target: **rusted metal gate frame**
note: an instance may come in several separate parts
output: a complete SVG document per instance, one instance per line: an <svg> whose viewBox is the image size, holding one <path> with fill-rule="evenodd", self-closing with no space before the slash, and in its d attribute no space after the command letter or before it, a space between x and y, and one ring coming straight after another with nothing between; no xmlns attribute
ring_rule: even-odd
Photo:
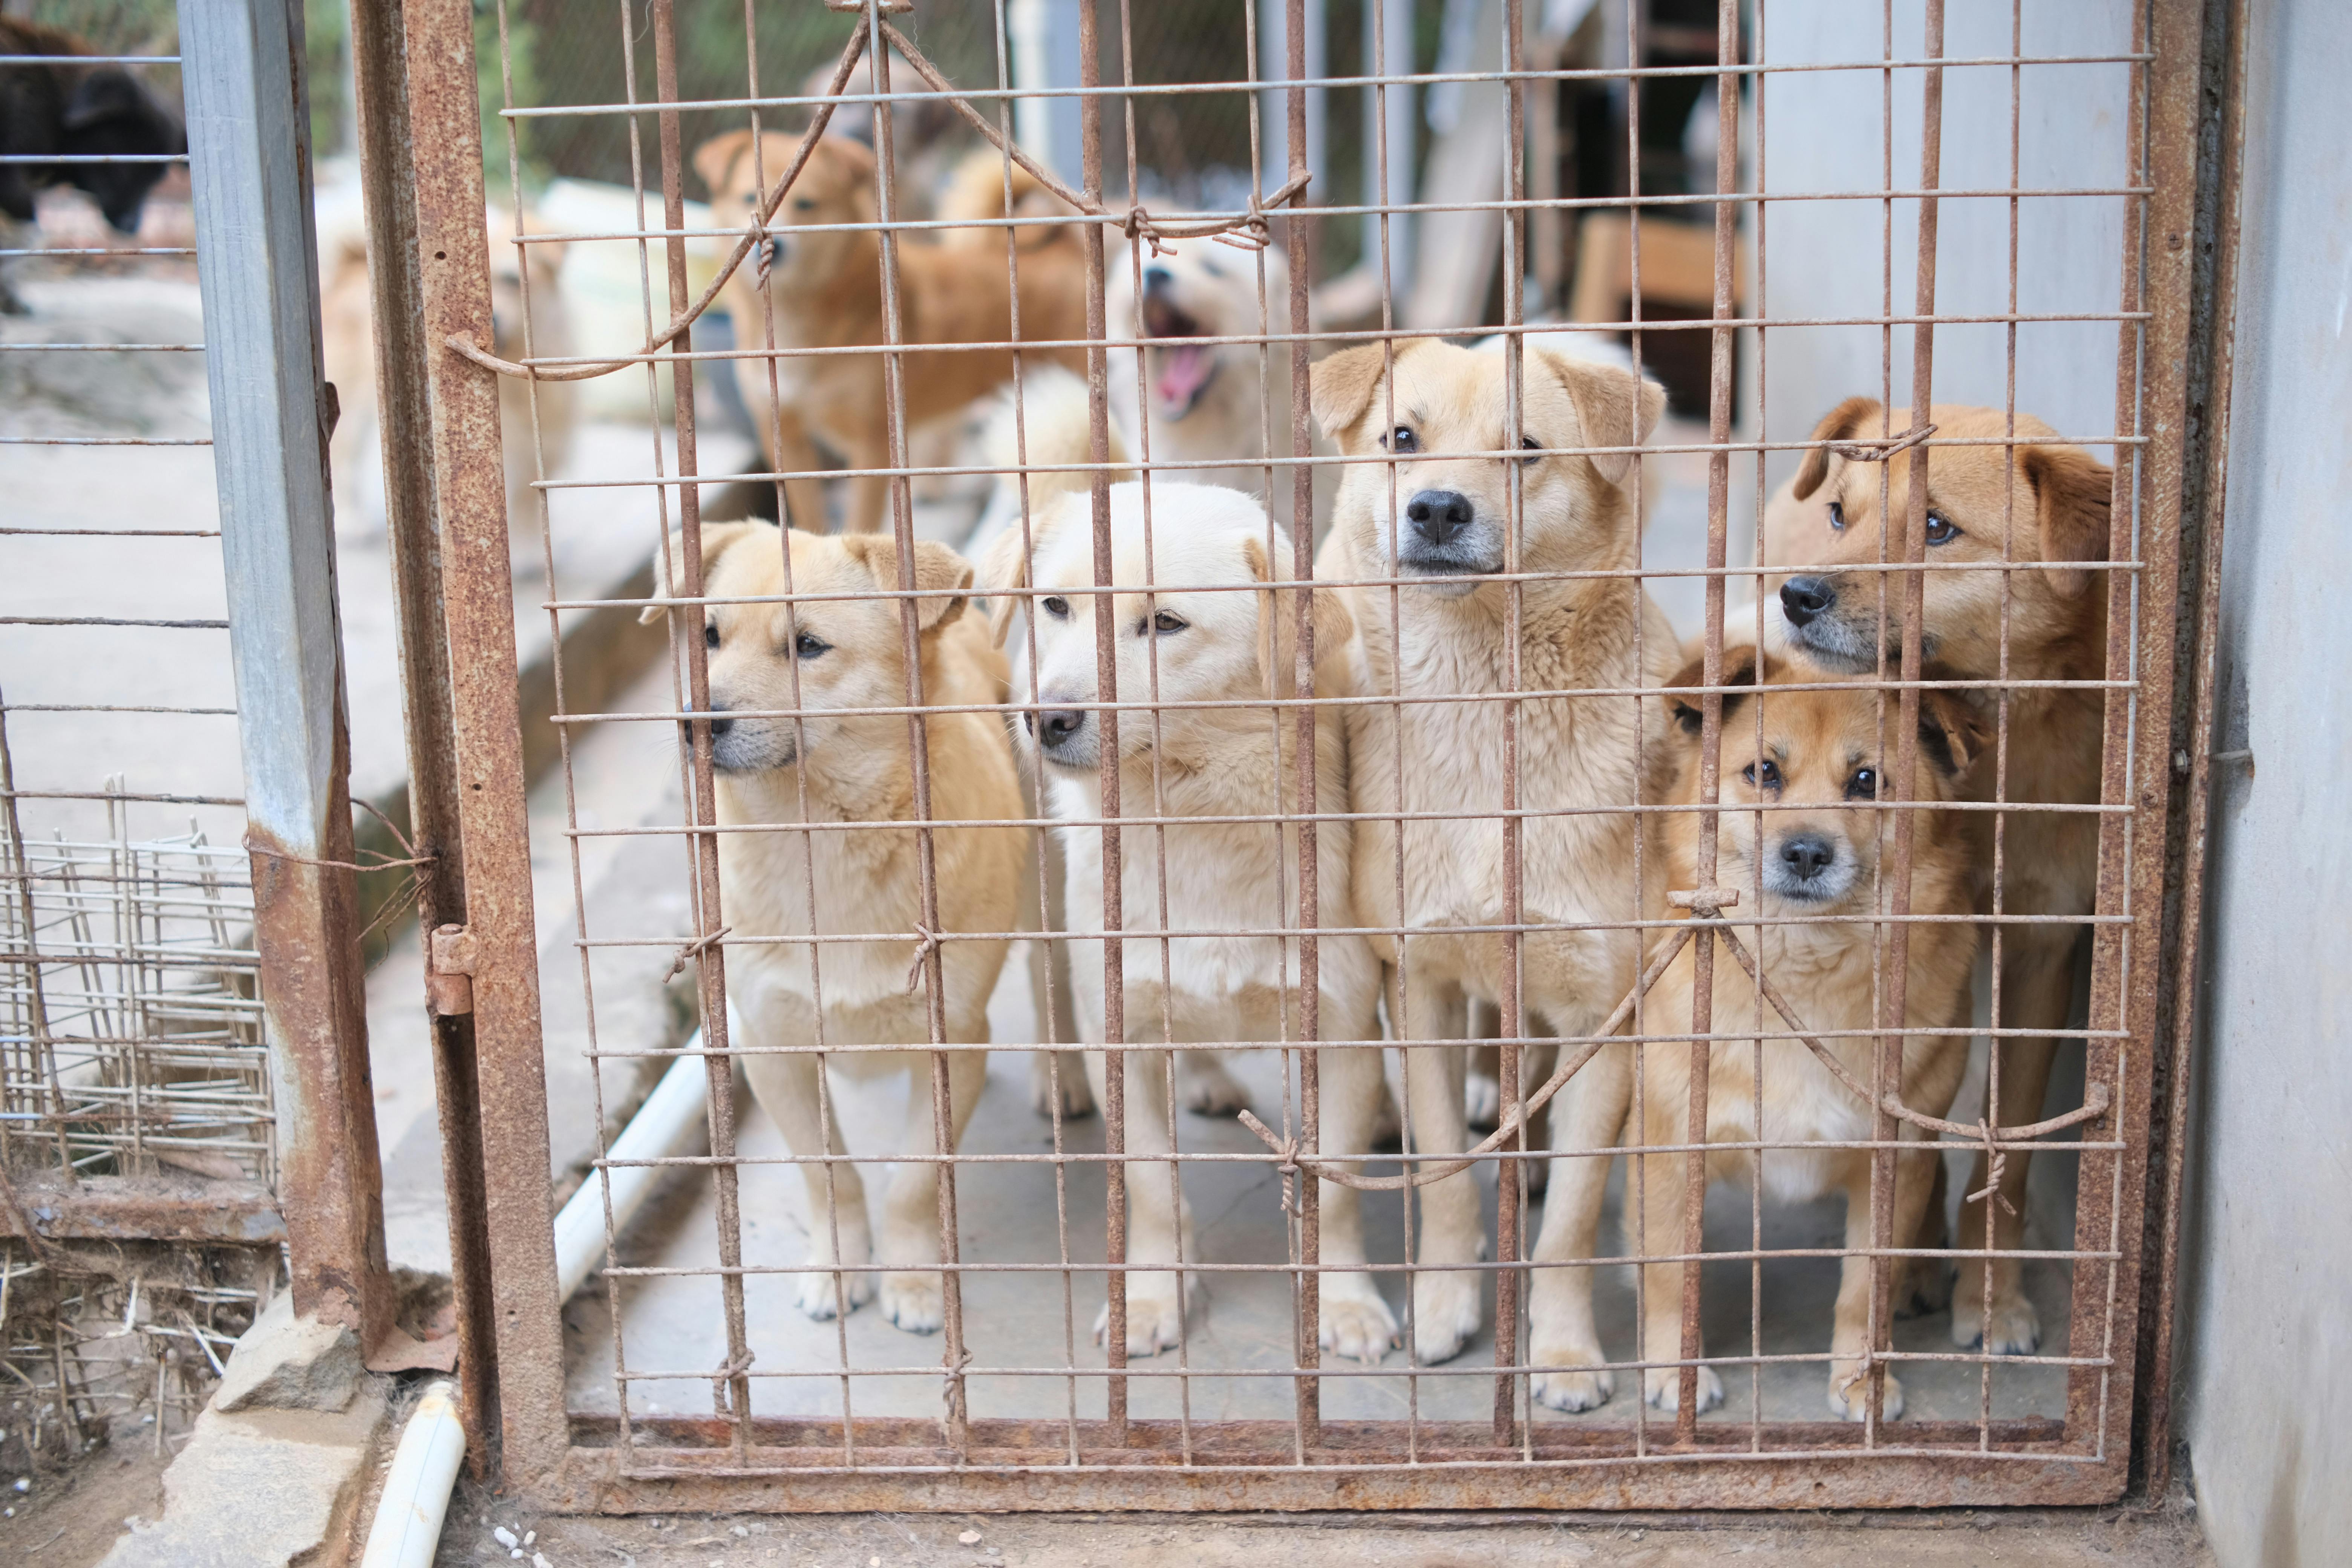
<svg viewBox="0 0 2352 1568"><path fill-rule="evenodd" d="M2003 1453L1944 1447L1973 1438L1974 1425L1906 1424L1904 1450L1834 1448L1853 1429L1829 1423L1772 1426L1807 1452L1749 1454L1701 1427L1684 1447L1625 1457L1616 1432L1538 1427L1527 1465L1484 1424L1432 1425L1418 1463L1390 1462L1378 1424L1325 1423L1306 1464L1294 1460L1290 1422L1198 1427L1189 1465L1157 1422L1128 1425L1123 1444L1064 1465L1060 1421L971 1423L972 1443L992 1450L986 1472L961 1469L932 1421L865 1421L865 1466L847 1473L814 1468L779 1496L775 1470L794 1468L794 1448L761 1447L757 1457L694 1446L636 1450L661 1472L620 1474L613 1450L578 1442L562 1397L562 1342L546 1199L545 1121L495 381L444 342L489 341L487 258L477 217L484 205L469 7L460 0L362 0L353 9L374 236L415 267L379 269L380 320L404 323L383 372L387 418L423 418L432 465L393 496L403 605L422 826L439 809L437 843L465 847L428 896L441 917L462 909L475 952L472 1020L438 1037L471 1417L483 1436L493 1407L507 1479L547 1505L570 1510L1476 1507L1793 1507L2107 1502L2124 1492L2137 1418L2159 1454L2169 1417L2162 1394L2139 1385L2168 1366L2183 1072L2168 1072L2163 1166L2152 1169L2155 1068L2150 1051L2091 1042L2091 1072L2119 1066L2126 1091L2102 1128L2123 1152L2084 1154L2079 1227L2116 1235L2114 1267L2076 1269L2073 1332L2107 1340L2075 1351L2110 1363L2072 1373L2065 1422L2002 1423ZM2138 376L2140 456L2119 460L2116 528L2143 565L2112 574L2108 680L2137 683L2140 715L2171 720L2133 727L2126 701L2109 701L2105 804L2098 868L2102 909L2131 908L2129 965L2121 927L2097 928L2091 1026L2177 1049L2168 958L2194 950L2195 889L2167 879L2183 862L2174 785L2201 800L2204 757L2179 743L2210 723L2210 595L2219 500L2218 443L2189 426L2192 395L2210 421L2228 385L2213 317L2227 301L2233 226L2209 173L2236 155L2207 52L2232 41L2233 0L2147 0L2134 44L2154 57L2134 84L2144 196L2126 224L2125 308L2145 310L2135 366L2127 332L2119 377ZM2131 612L2178 604L2184 533L2199 533L2199 616ZM667 196L676 203L676 117L663 115ZM692 1440L708 1423L654 1420L637 1430ZM672 308L683 308L681 260L672 242ZM824 1467L824 1448L801 1448L799 1464ZM2184 667L2197 688L2192 700L2175 689ZM1102 100L1087 99L1091 144ZM438 587L446 633L430 622Z"/></svg>

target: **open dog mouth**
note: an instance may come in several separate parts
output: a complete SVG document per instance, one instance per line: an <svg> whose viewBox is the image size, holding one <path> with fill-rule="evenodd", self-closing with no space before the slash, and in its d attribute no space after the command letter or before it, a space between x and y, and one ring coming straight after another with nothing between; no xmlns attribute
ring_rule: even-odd
<svg viewBox="0 0 2352 1568"><path fill-rule="evenodd" d="M1183 418L1195 407L1218 371L1214 346L1182 341L1204 335L1207 330L1200 321L1157 293L1146 293L1141 309L1143 336L1160 341L1146 353L1157 356L1151 379L1154 395L1162 416L1172 421Z"/></svg>

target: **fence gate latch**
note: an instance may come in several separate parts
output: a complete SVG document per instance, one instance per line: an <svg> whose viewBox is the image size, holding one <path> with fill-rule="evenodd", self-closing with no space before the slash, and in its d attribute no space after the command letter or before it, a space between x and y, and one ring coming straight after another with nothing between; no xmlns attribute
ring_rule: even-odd
<svg viewBox="0 0 2352 1568"><path fill-rule="evenodd" d="M430 936L425 976L429 1008L435 1016L450 1016L470 1015L474 1009L472 981L478 949L474 935L466 926L451 924L439 927Z"/></svg>

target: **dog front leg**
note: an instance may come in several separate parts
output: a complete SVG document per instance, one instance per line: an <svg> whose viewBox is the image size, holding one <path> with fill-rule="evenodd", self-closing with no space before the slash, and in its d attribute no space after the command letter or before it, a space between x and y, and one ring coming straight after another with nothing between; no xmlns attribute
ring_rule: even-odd
<svg viewBox="0 0 2352 1568"><path fill-rule="evenodd" d="M1598 1340L1592 1304L1592 1268L1554 1266L1591 1260L1612 1162L1609 1152L1618 1145L1630 1104L1633 1069L1632 1046L1606 1046L1576 1073L1550 1103L1554 1154L1534 1260L1538 1265L1530 1295L1530 1349L1535 1364L1570 1369L1533 1374L1530 1394L1551 1408L1576 1412L1594 1408L1612 1396L1614 1384Z"/></svg>
<svg viewBox="0 0 2352 1568"><path fill-rule="evenodd" d="M836 1162L799 1165L807 1197L810 1271L799 1276L795 1304L809 1316L822 1321L854 1310L874 1296L874 1276L864 1268L871 1258L871 1237L862 1179L855 1163ZM744 1071L757 1101L777 1123L794 1156L845 1154L835 1105L820 1105L823 1084L817 1058L812 1054L755 1055L744 1058ZM812 1031L763 1037L811 1038Z"/></svg>
<svg viewBox="0 0 2352 1568"><path fill-rule="evenodd" d="M900 1148L905 1153L886 1195L881 1259L889 1271L881 1276L880 1300L886 1317L901 1329L919 1333L935 1332L943 1325L945 1299L941 1275L935 1269L910 1266L939 1263L942 1252L938 1184L943 1167L923 1157L939 1154L930 1058L919 1056L908 1098L908 1121ZM953 1154L977 1106L985 1084L985 1052L966 1050L947 1052L950 1147L944 1152Z"/></svg>
<svg viewBox="0 0 2352 1568"><path fill-rule="evenodd" d="M776 471L802 473L810 477L783 480L787 525L814 534L828 531L829 521L823 480L814 476L824 465L822 455L809 435L798 410L787 405L774 422L762 428L763 440L774 441L773 465Z"/></svg>
<svg viewBox="0 0 2352 1568"><path fill-rule="evenodd" d="M1639 1192L1628 1194L1629 1205L1639 1202L1643 1256L1663 1260L1643 1264L1642 1358L1646 1363L1678 1363L1682 1356L1682 1310L1685 1268L1696 1266L1674 1260L1684 1249L1684 1209L1686 1188L1686 1156L1679 1152L1639 1156ZM1671 1090L1661 1081L1680 1075L1653 1072L1644 1113L1643 1144L1652 1146L1683 1142L1687 1135L1685 1097L1678 1081ZM1649 1403L1662 1411L1676 1411L1680 1397L1680 1365L1654 1363L1643 1371L1644 1394ZM1697 1406L1701 1415L1723 1403L1723 1387L1714 1368L1700 1366L1697 1376ZM1629 1177L1635 1169L1629 1160Z"/></svg>
<svg viewBox="0 0 2352 1568"><path fill-rule="evenodd" d="M1168 1124L1168 1051L1130 1048L1123 1053L1125 1161L1122 1165L1126 1215L1126 1276L1127 1347L1129 1357L1152 1356L1181 1342L1184 1306L1178 1272L1137 1270L1138 1265L1173 1264L1179 1258L1194 1259L1192 1214L1173 1184L1178 1166L1163 1158L1171 1150ZM1087 1068L1097 1100L1108 1114L1108 1052L1088 1051ZM1106 1339L1110 1325L1107 1302L1094 1328L1098 1343Z"/></svg>
<svg viewBox="0 0 2352 1568"><path fill-rule="evenodd" d="M2031 1155L2026 1150L2007 1151L1994 1211L1994 1248L1990 1268L1990 1315L1986 1313L1985 1201L1964 1203L1960 1219L1960 1246L1979 1255L1962 1258L1954 1291L1951 1332L1954 1342L1965 1348L1980 1341L1989 1354L2031 1354L2042 1342L2038 1314L2023 1290L2021 1267L2013 1255L2022 1241ZM2064 940L2005 938L2000 1023L2004 1027L2054 1030L2064 1027L2072 1001L2074 946L2072 933L2059 927ZM2038 1035L1997 1037L2000 1084L1993 1118L1997 1125L2018 1126L2039 1120L2055 1054L2056 1040ZM1987 1185L1986 1161L1979 1153L1967 1191L1980 1194Z"/></svg>
<svg viewBox="0 0 2352 1568"><path fill-rule="evenodd" d="M1455 1357L1477 1332L1482 1320L1482 1282L1476 1271L1459 1268L1486 1255L1480 1201L1473 1170L1465 1170L1420 1189L1419 1268L1413 1278L1413 1357L1420 1364L1436 1364ZM1402 1047L1413 1153L1425 1156L1456 1155L1469 1146L1465 1107L1466 1002L1458 985L1436 981L1419 969L1408 977L1391 968L1390 1016L1397 1022L1399 1037L1454 1042ZM1437 1162L1421 1159L1407 1163L1416 1173Z"/></svg>
<svg viewBox="0 0 2352 1568"><path fill-rule="evenodd" d="M1840 1289L1835 1306L1832 1363L1827 1395L1830 1410L1843 1419L1858 1422L1866 1419L1868 1394L1865 1352L1874 1342L1870 1259L1859 1254L1873 1246L1870 1158L1857 1155L1850 1163L1846 1191L1845 1257L1842 1262ZM1892 1236L1899 1247L1917 1235L1941 1162L1941 1155L1923 1146L1916 1152L1909 1149L1897 1153ZM1881 1417L1895 1420L1904 1413L1904 1393L1899 1380L1891 1367L1886 1371ZM1887 1262L1898 1285L1903 1277L1898 1259Z"/></svg>
<svg viewBox="0 0 2352 1568"><path fill-rule="evenodd" d="M1349 1173L1360 1173L1363 1154L1369 1153L1385 1090L1381 1048L1337 1047L1318 1052L1319 1149L1344 1159ZM1318 1341L1322 1349L1365 1364L1376 1364L1400 1342L1398 1324L1370 1272L1323 1272L1319 1277ZM1327 1267L1366 1263L1360 1193L1338 1182L1318 1180L1318 1260ZM1377 1039L1377 1016L1369 1016L1350 1022L1339 999L1325 995L1321 1016L1349 1032L1339 1038Z"/></svg>

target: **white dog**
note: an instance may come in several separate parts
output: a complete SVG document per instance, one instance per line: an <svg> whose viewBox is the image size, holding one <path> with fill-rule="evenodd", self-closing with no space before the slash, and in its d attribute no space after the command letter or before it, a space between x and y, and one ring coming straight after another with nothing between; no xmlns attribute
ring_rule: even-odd
<svg viewBox="0 0 2352 1568"><path fill-rule="evenodd" d="M1033 514L1034 552L1026 559L1018 530L1000 535L982 563L1000 637L1022 602L1033 605L1040 712L1028 716L1028 742L1041 763L1048 815L1075 824L1055 828L1067 866L1065 905L1073 930L1101 931L1106 832L1085 825L1104 816L1099 768L1107 733L1115 728L1122 812L1180 821L1123 833L1120 879L1124 928L1177 930L1265 932L1172 939L1146 939L1122 943L1124 1039L1134 1045L1282 1039L1300 952L1279 930L1298 925L1297 826L1206 820L1297 811L1298 749L1295 710L1234 705L1108 713L1097 709L1096 617L1114 616L1118 702L1249 702L1290 693L1298 602L1312 602L1318 696L1345 689L1346 613L1328 592L1285 585L1291 543L1252 499L1230 489L1171 483L1155 486L1152 551L1147 566L1139 484L1111 489L1116 595L1097 597L1088 498L1066 489ZM1368 1152L1383 1087L1379 1047L1359 1046L1320 1053L1321 1150L1341 1160ZM1377 1040L1380 970L1368 942L1357 935L1319 940L1319 1037L1338 1041ZM1126 1168L1130 1266L1197 1261L1188 1209L1172 1197L1167 1163L1137 1163ZM1396 1321L1368 1272L1321 1276L1320 1343L1339 1354L1372 1363L1396 1341ZM1127 1351L1139 1356L1175 1346L1183 1330L1178 1271L1169 1267L1128 1275ZM1169 1152L1165 1052L1139 1048L1125 1054L1127 1151L1150 1157ZM1325 820L1317 827L1318 924L1351 925L1349 824ZM1344 1265L1365 1260L1359 1195L1328 1180L1320 1184L1322 1261ZM1313 735L1317 811L1344 814L1348 791L1341 713L1318 710ZM1070 945L1081 1035L1097 1047L1106 1039L1106 943L1081 940ZM1100 1101L1107 1059L1098 1048L1087 1060Z"/></svg>

